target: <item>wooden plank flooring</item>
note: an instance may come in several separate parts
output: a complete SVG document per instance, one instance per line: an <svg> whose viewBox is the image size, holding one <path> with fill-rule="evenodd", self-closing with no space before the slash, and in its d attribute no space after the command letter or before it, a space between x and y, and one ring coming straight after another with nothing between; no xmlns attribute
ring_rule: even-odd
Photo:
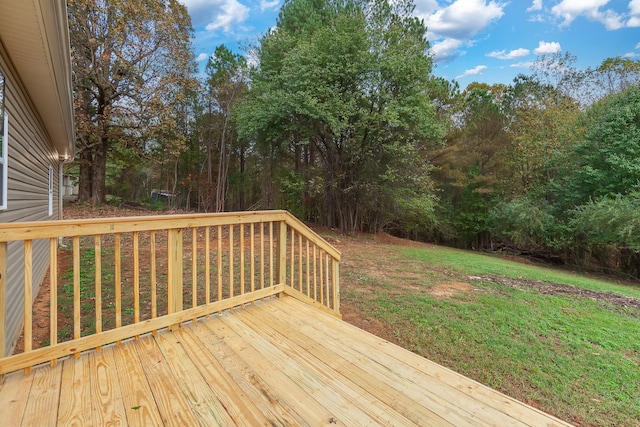
<svg viewBox="0 0 640 427"><path fill-rule="evenodd" d="M290 297L270 299L186 325L174 332L164 331L83 355L80 359L68 358L55 367L39 366L26 376L21 372L8 375L0 389L0 412L3 425L46 426L60 425L205 426L410 426L567 426L563 422L322 312Z"/></svg>

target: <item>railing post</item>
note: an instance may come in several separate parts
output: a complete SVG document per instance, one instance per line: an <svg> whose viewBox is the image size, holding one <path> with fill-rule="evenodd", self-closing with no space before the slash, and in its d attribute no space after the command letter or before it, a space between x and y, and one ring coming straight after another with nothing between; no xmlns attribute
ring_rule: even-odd
<svg viewBox="0 0 640 427"><path fill-rule="evenodd" d="M277 284L286 284L286 263L287 241L287 226L285 221L279 221L278 224L278 228L276 254L276 270Z"/></svg>
<svg viewBox="0 0 640 427"><path fill-rule="evenodd" d="M0 358L5 356L6 326L6 296L7 274L7 242L0 242ZM0 373L0 385L2 382L2 376Z"/></svg>
<svg viewBox="0 0 640 427"><path fill-rule="evenodd" d="M168 232L167 244L168 248L168 315L183 310L183 244L182 229L170 229ZM179 325L173 325L170 329L175 330Z"/></svg>
<svg viewBox="0 0 640 427"><path fill-rule="evenodd" d="M333 304L333 310L339 313L340 311L340 302L339 279L339 263L336 259L332 259L332 278Z"/></svg>

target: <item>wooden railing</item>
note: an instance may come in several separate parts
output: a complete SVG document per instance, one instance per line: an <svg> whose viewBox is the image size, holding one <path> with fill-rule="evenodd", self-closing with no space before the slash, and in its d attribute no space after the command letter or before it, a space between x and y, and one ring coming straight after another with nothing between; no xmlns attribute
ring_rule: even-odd
<svg viewBox="0 0 640 427"><path fill-rule="evenodd" d="M0 357L4 354L7 288L16 285L24 288L24 331L20 350L0 360L0 374L20 369L28 370L34 365L45 362L56 363L57 359L109 344L165 328L176 328L182 323L283 293L291 295L339 317L339 252L285 210L241 213L156 216L7 224L0 225ZM42 287L49 296L33 305L33 244L40 239L48 239L50 267ZM7 252L17 245L9 242L23 242L24 262L21 283L8 283ZM39 326L48 319L48 332L43 340L34 339L33 329L34 313Z"/></svg>

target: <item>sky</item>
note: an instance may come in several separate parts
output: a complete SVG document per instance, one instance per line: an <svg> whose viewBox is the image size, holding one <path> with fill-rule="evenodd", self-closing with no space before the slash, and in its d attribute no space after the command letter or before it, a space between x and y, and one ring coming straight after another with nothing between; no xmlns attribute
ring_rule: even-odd
<svg viewBox="0 0 640 427"><path fill-rule="evenodd" d="M424 20L435 64L434 74L449 80L457 80L462 88L474 81L491 84L500 83L510 84L519 73L530 74L530 65L539 55L568 52L577 57L576 66L581 69L598 67L604 59L617 56L640 60L640 0L415 0L415 15ZM233 51L243 53L275 24L283 0L179 0L188 7L195 33L194 44L198 61L202 68L217 45L224 44Z"/></svg>

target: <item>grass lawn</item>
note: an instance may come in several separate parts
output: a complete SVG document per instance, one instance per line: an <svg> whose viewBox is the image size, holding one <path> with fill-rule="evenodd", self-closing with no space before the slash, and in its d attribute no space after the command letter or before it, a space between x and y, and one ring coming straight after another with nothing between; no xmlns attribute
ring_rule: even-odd
<svg viewBox="0 0 640 427"><path fill-rule="evenodd" d="M631 286L511 261L492 256L426 245L359 239L344 239L336 245L343 251L341 294L347 320L352 317L359 326L371 325L372 331L434 361L577 425L595 425L640 426L640 309L623 305L602 296L616 294L640 299L640 286Z"/></svg>

